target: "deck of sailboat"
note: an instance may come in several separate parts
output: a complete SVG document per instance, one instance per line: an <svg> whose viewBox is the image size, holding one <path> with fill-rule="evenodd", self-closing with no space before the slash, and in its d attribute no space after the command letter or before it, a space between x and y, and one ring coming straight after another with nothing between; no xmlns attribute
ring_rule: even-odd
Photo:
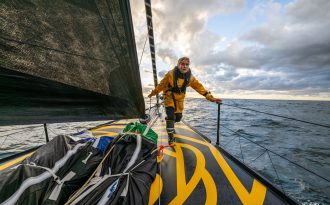
<svg viewBox="0 0 330 205"><path fill-rule="evenodd" d="M158 158L158 173L150 189L150 193L149 204L254 204L296 204L293 200L280 192L269 183L230 155L225 150L213 145L199 133L191 128L186 124L182 122L175 124L176 140L174 147L169 147L168 145L164 119L159 118L151 128L158 134L158 147L164 147ZM106 136L117 136L130 120L120 120L91 129L95 137ZM8 162L4 164L0 165L0 171L5 168L13 165L32 154L28 154Z"/></svg>
<svg viewBox="0 0 330 205"><path fill-rule="evenodd" d="M176 123L175 127L176 135L175 133L176 141L174 147L169 147L165 125L165 120L160 118L151 128L158 134L158 147L165 147L158 158L158 173L154 182L151 187L150 192L149 204L224 204L228 205L233 204L294 204L297 203L280 192L269 183L230 155L224 150L211 144L206 138L183 122ZM96 136L114 136L122 130L128 121L118 121L92 130Z"/></svg>

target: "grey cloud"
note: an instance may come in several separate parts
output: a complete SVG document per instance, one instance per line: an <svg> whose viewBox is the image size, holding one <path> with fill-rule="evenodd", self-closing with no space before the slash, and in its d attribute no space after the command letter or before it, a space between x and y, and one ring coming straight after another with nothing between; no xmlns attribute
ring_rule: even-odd
<svg viewBox="0 0 330 205"><path fill-rule="evenodd" d="M166 0L155 3L154 16L154 23L156 38L157 55L161 60L172 65L176 63L178 55L189 55L194 65L201 75L197 77L207 85L209 89L213 88L217 91L245 90L254 91L261 91L265 90L280 91L290 90L295 93L301 93L305 90L307 94L330 92L330 0L297 0L281 7L283 11L275 14L268 13L268 19L261 25L252 29L220 51L216 49L215 44L221 40L221 36L205 30L207 20L213 15L226 12L229 4L229 12L237 11L244 6L244 1L236 1L200 0L192 2L187 0L180 1ZM248 76L239 76L237 69L257 70L259 74ZM182 48L178 45L178 41L183 41L186 47ZM221 67L224 72L218 72ZM183 40L182 33L186 34ZM159 71L159 75L164 74Z"/></svg>
<svg viewBox="0 0 330 205"><path fill-rule="evenodd" d="M312 0L314 1L306 0L300 0L299 2L295 2L291 3L287 6L287 15L289 16L289 20L294 23L300 23L303 19L304 23L317 23L321 20L323 20L330 19L330 1L326 0Z"/></svg>
<svg viewBox="0 0 330 205"><path fill-rule="evenodd" d="M231 68L223 68L220 70L223 70L223 73L219 74L216 73L215 75L211 75L214 79L215 82L221 82L232 81L237 77L239 76L239 73L235 72L237 71Z"/></svg>
<svg viewBox="0 0 330 205"><path fill-rule="evenodd" d="M174 65L176 62L178 58L176 54L175 53L174 49L166 48L158 48L157 51L157 56L163 61L169 64Z"/></svg>
<svg viewBox="0 0 330 205"><path fill-rule="evenodd" d="M156 35L159 39L159 41L163 41L167 42L167 46L171 46L175 47L178 45L174 44L179 40L182 40L187 46L196 39L201 37L207 23L207 19L211 16L216 14L223 13L232 12L243 8L245 1L243 0L197 0L192 2L189 0L182 0L178 1L174 0L167 0L161 2L161 6L157 6L157 3L155 3L154 12L154 24ZM185 34L185 39L180 39L180 35Z"/></svg>
<svg viewBox="0 0 330 205"><path fill-rule="evenodd" d="M253 46L228 46L225 50L210 54L209 58L205 59L204 63L209 65L216 65L221 64L238 68L248 68L252 70L275 71L283 74L281 77L268 76L266 75L253 77L249 76L237 78L231 83L231 89L262 90L317 90L321 92L329 92L330 86L330 23L329 19L330 1L325 0L316 2L303 0L299 0L291 3L285 8L286 16L278 18L283 18L282 24L271 25L271 22L267 22L242 36L239 41L245 41L258 43ZM224 79L218 76L219 80Z"/></svg>

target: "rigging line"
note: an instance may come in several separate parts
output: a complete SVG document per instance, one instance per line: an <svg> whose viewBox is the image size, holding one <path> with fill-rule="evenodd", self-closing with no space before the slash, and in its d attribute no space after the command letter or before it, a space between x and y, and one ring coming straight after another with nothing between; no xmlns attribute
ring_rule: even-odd
<svg viewBox="0 0 330 205"><path fill-rule="evenodd" d="M273 168L276 174L278 181L283 192L286 193L283 187L280 179L274 164L272 161L271 157L269 153L269 151L267 151L268 156L271 162Z"/></svg>
<svg viewBox="0 0 330 205"><path fill-rule="evenodd" d="M106 32L109 39L110 43L113 49L114 47L115 49L115 47L112 41L110 32L107 27L101 14L100 11L98 4L95 2L96 3L96 7L99 17L101 20L103 26ZM116 50L116 49L113 50L113 51L117 59L119 59L119 55ZM119 65L121 65L120 61L118 60L119 61Z"/></svg>
<svg viewBox="0 0 330 205"><path fill-rule="evenodd" d="M242 159L244 163L244 157L241 146L241 139L240 141L241 137L239 137L239 144L242 158Z"/></svg>
<svg viewBox="0 0 330 205"><path fill-rule="evenodd" d="M149 104L149 115L150 117L151 107L151 99L150 97Z"/></svg>
<svg viewBox="0 0 330 205"><path fill-rule="evenodd" d="M140 58L139 67L139 69L142 61L142 59L145 49L146 43L148 39L149 27L148 28L148 29L144 44L141 56Z"/></svg>
<svg viewBox="0 0 330 205"><path fill-rule="evenodd" d="M0 38L5 40L19 44L27 45L35 47L40 48L47 50L54 51L59 53L66 54L74 56L81 57L92 60L105 62L110 63L117 63L115 62L93 57L84 55L77 53L76 53L65 51L58 49L52 48L45 46L38 45L33 43L31 43L24 41L13 39L1 36L0 37Z"/></svg>
<svg viewBox="0 0 330 205"><path fill-rule="evenodd" d="M111 5L113 4L109 4L108 1L105 1L106 6L107 5L109 13L110 13L110 16L112 20L112 22L110 22L111 25L113 29L116 33L119 41L120 51L119 55L122 55L124 50L125 51L127 50L124 48L123 47L120 35L120 31L119 33L118 30L116 22L112 11L116 9ZM126 29L124 29L125 31L125 37L127 37L126 34ZM124 64L126 63L122 62L123 64L121 65L126 65ZM117 44L116 48L118 46ZM112 34L111 36L113 36ZM117 21L118 23L118 20Z"/></svg>
<svg viewBox="0 0 330 205"><path fill-rule="evenodd" d="M247 163L249 165L250 165L259 158L267 152L267 150L264 150L259 156Z"/></svg>
<svg viewBox="0 0 330 205"><path fill-rule="evenodd" d="M291 120L305 123L314 125L323 127L328 128L330 128L330 125L327 125L316 123L303 120L300 120L295 118L279 115L265 112L256 110L253 109L240 107L239 106L224 104L223 102L223 105L230 106L230 107L234 107L246 110L253 111L259 113L265 114L267 115L274 116L282 118Z"/></svg>
<svg viewBox="0 0 330 205"><path fill-rule="evenodd" d="M2 147L7 139L9 137L7 136L2 143L0 147L0 151L2 148Z"/></svg>
<svg viewBox="0 0 330 205"><path fill-rule="evenodd" d="M236 134L241 136L243 138L260 147L281 158L286 160L291 163L303 169L308 172L313 174L326 181L330 183L330 180L313 171L308 169L297 163L279 154L273 151L262 145L261 145L254 141L239 134L238 132L226 127L222 125L220 125L224 128L231 131L232 132ZM256 137L254 136L246 133L242 133L249 136Z"/></svg>
<svg viewBox="0 0 330 205"><path fill-rule="evenodd" d="M13 140L17 143L18 141L18 143L22 143L23 141L24 140L20 141L18 140L12 136L9 135L8 137Z"/></svg>
<svg viewBox="0 0 330 205"><path fill-rule="evenodd" d="M30 126L28 127L20 128L19 131L13 132L5 135L1 135L0 137L4 137L10 135L18 134L23 132L27 132L25 131L29 129L33 128L32 129L41 127L39 126Z"/></svg>
<svg viewBox="0 0 330 205"><path fill-rule="evenodd" d="M240 137L238 136L236 136L233 138L228 142L223 146L225 147L235 140L237 137Z"/></svg>
<svg viewBox="0 0 330 205"><path fill-rule="evenodd" d="M55 136L56 136L60 135L57 133L52 129L48 127L48 130L52 132Z"/></svg>

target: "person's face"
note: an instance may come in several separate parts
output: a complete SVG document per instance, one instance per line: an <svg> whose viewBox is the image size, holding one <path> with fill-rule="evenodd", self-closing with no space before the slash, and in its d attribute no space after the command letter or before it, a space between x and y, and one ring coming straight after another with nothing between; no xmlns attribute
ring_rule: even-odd
<svg viewBox="0 0 330 205"><path fill-rule="evenodd" d="M179 65L179 71L184 74L188 72L189 70L189 62L186 60L182 61Z"/></svg>

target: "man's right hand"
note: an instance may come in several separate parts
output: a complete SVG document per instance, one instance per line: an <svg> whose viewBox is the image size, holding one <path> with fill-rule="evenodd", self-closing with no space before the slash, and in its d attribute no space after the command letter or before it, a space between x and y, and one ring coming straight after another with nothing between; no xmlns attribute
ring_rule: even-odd
<svg viewBox="0 0 330 205"><path fill-rule="evenodd" d="M222 101L222 99L218 98L213 98L209 101L217 103L221 103Z"/></svg>
<svg viewBox="0 0 330 205"><path fill-rule="evenodd" d="M150 94L147 96L150 98L155 95L154 90L152 90Z"/></svg>

